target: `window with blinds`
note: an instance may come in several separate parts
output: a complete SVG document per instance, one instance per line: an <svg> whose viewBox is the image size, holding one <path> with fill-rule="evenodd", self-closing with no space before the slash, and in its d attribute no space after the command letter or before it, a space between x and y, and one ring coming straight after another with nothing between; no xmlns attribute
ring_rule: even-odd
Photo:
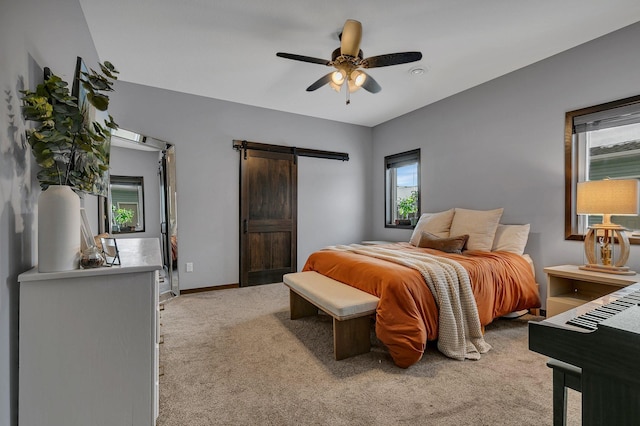
<svg viewBox="0 0 640 426"><path fill-rule="evenodd" d="M570 206L572 210L570 219L573 223L572 233L584 234L588 226L602 222L602 216L575 216L575 188L577 182L609 179L625 179L640 178L640 96L639 96L567 113L566 124L571 127L569 146L571 158L569 159L571 186L567 192L572 197ZM640 216L613 216L612 221L629 229L632 235L640 231Z"/></svg>
<svg viewBox="0 0 640 426"><path fill-rule="evenodd" d="M414 226L420 216L420 149L418 149L385 157L385 227L392 227L409 228Z"/></svg>

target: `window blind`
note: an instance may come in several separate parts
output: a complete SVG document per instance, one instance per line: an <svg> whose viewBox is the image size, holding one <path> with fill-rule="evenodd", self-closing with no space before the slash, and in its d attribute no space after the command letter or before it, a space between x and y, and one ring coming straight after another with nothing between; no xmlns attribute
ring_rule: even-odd
<svg viewBox="0 0 640 426"><path fill-rule="evenodd" d="M622 106L573 117L573 133L581 133L632 124L640 123L640 102Z"/></svg>
<svg viewBox="0 0 640 426"><path fill-rule="evenodd" d="M419 161L420 157L420 150L418 149L385 157L386 165L387 169L393 168L397 168L408 165L413 164Z"/></svg>

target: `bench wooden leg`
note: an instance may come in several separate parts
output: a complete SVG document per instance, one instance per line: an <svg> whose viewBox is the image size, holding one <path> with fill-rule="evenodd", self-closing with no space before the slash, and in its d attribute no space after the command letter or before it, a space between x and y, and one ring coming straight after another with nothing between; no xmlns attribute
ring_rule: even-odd
<svg viewBox="0 0 640 426"><path fill-rule="evenodd" d="M371 347L370 336L370 316L364 316L347 320L339 321L334 318L333 321L334 347L335 360L341 360L353 356L369 352Z"/></svg>
<svg viewBox="0 0 640 426"><path fill-rule="evenodd" d="M357 355L369 352L371 347L370 336L370 315L341 321L334 318L333 323L334 349L334 355L336 360L340 360ZM318 314L318 308L294 291L290 289L290 318L293 320L305 317L314 316Z"/></svg>
<svg viewBox="0 0 640 426"><path fill-rule="evenodd" d="M302 297L292 290L290 290L290 317L292 320L296 319L310 316L314 316L318 314L318 308L314 305Z"/></svg>

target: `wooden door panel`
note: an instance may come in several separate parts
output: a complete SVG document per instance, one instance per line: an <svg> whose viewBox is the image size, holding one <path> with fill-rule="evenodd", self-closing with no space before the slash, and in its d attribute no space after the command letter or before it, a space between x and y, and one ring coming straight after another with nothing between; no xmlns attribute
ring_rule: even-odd
<svg viewBox="0 0 640 426"><path fill-rule="evenodd" d="M252 233L249 237L249 243L250 259L249 272L254 272L269 269L276 269L291 268L291 262L290 250L291 244L291 232L267 232L265 233Z"/></svg>
<svg viewBox="0 0 640 426"><path fill-rule="evenodd" d="M287 232L275 232L271 234L271 258L271 265L273 269L284 268L291 268L291 256L286 254L290 253L291 241L291 233Z"/></svg>
<svg viewBox="0 0 640 426"><path fill-rule="evenodd" d="M248 181L250 201L248 214L250 221L274 219L278 220L291 219L291 201L290 184L292 179L290 167L291 159L264 158L252 156L246 160L251 169L248 175Z"/></svg>
<svg viewBox="0 0 640 426"><path fill-rule="evenodd" d="M278 282L282 280L282 274L297 271L297 166L293 154L253 150L248 150L241 158L241 183L240 280L241 286Z"/></svg>

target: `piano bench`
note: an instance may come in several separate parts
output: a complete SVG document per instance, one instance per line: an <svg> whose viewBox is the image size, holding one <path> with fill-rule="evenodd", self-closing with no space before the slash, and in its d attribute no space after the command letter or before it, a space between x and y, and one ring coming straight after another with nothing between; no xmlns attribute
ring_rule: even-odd
<svg viewBox="0 0 640 426"><path fill-rule="evenodd" d="M547 366L553 369L553 426L566 426L567 393L567 388L581 392L581 376L582 372L580 368L558 360L551 358L547 361Z"/></svg>

